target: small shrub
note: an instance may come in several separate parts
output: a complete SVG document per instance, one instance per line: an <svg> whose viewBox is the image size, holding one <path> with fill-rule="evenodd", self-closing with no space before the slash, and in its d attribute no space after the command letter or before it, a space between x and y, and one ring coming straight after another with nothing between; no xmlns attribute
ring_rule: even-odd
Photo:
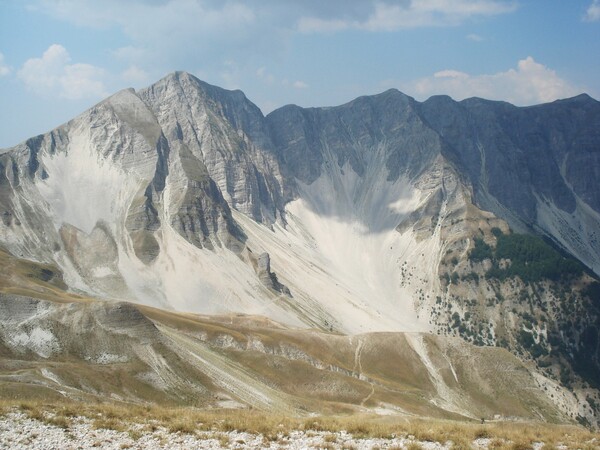
<svg viewBox="0 0 600 450"><path fill-rule="evenodd" d="M337 442L337 437L335 434L331 433L329 434L327 434L324 438L324 442L334 443Z"/></svg>
<svg viewBox="0 0 600 450"><path fill-rule="evenodd" d="M513 450L530 450L533 448L531 444L523 442L515 442L511 444L510 449Z"/></svg>
<svg viewBox="0 0 600 450"><path fill-rule="evenodd" d="M223 448L228 448L230 444L230 440L228 436L224 434L221 434L218 439L219 441L220 446Z"/></svg>
<svg viewBox="0 0 600 450"><path fill-rule="evenodd" d="M482 429L477 430L474 437L476 438L474 439L479 439L490 438L491 436L491 434L489 430L485 428L480 428Z"/></svg>
<svg viewBox="0 0 600 450"><path fill-rule="evenodd" d="M52 417L47 417L44 421L49 425L64 429L68 429L70 426L70 420L63 416L54 416Z"/></svg>
<svg viewBox="0 0 600 450"><path fill-rule="evenodd" d="M125 431L125 424L123 421L113 418L98 418L93 421L93 427L97 429L105 429L119 431Z"/></svg>

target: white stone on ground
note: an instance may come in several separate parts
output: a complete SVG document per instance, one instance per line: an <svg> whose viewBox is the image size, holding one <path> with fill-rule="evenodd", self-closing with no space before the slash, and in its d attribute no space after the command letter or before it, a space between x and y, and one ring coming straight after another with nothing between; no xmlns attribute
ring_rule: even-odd
<svg viewBox="0 0 600 450"><path fill-rule="evenodd" d="M91 420L82 417L74 418L68 429L46 424L40 421L29 418L26 414L19 412L11 412L0 418L0 449L9 449L13 450L30 449L40 450L45 449L145 449L149 450L160 449L222 449L220 438L225 437L229 443L227 447L235 449L280 448L293 449L321 448L327 445L335 448L350 447L359 449L386 448L404 448L414 441L404 438L384 439L378 438L356 439L350 434L343 432L335 433L336 443L327 442L325 438L333 433L326 432L306 431L292 431L286 436L281 436L278 441L270 442L261 435L235 431L229 432L197 432L193 434L173 433L161 427L152 432L140 430L141 426L132 425L132 433L103 429L95 429ZM423 448L428 450L449 449L452 443L441 444L430 442L419 442ZM131 434L138 434L139 438L133 439Z"/></svg>

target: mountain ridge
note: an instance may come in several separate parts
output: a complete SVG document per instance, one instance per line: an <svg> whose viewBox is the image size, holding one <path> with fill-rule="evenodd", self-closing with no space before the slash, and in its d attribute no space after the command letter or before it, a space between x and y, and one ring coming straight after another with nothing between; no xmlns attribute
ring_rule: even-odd
<svg viewBox="0 0 600 450"><path fill-rule="evenodd" d="M538 213L535 196L549 197L559 210L570 214L575 211L575 198L563 182L548 190L545 179L561 180L563 177L555 162L542 170L544 178L537 182L531 178L533 167L524 154L517 136L509 135L502 124L489 136L477 138L482 126L476 115L484 116L486 120L499 112L479 105L499 105L475 98L458 102L441 95L420 103L394 88L374 96L364 96L337 107L304 109L297 106L285 106L265 116L241 91L230 91L210 85L185 72L173 72L148 88L136 91L123 90L88 110L92 120L105 108L114 127L121 123L134 134L125 141L117 136L112 145L115 148L102 151L113 159L120 158L125 170L133 169L144 181L130 209L126 227L133 236L135 254L151 264L160 247L155 235L166 220L196 247L221 245L220 242L240 252L246 239L229 210L237 210L268 226L279 220L286 224L286 206L299 197L300 185L310 185L323 175L340 196L333 204L320 193L305 205L323 215L337 214L340 220L357 220L367 226L376 212L367 210L374 201L369 185L385 177L387 182L396 182L401 173L416 183L425 170L428 172L425 183L439 183L445 176L434 175L430 167L446 167L439 173L451 174L464 187L462 196L505 219L516 230L530 230L535 227L551 236L565 248L597 272L600 252L598 244L587 246L595 252L591 254L585 244L551 232L556 223L536 223ZM62 128L30 139L16 147L24 150L30 177L36 174L41 163L37 160L42 143L47 146L50 156L69 138ZM167 216L158 217L167 178L172 176L169 159L178 160L176 172L182 172L183 178L175 182L178 190L186 185L184 197L174 197L170 205L184 204L186 208L162 213ZM136 148L136 132L146 141L139 156L123 152L122 147ZM515 155L500 156L493 152L482 153L482 146L496 148L500 142ZM508 172L490 177L487 165L510 167ZM519 189L504 189L504 183L496 184L508 175ZM585 192L596 212L600 209L592 188ZM593 102L590 96L578 96L568 103ZM94 225L93 220L78 224L89 233ZM468 131L475 129L475 141L485 139L484 144L472 142ZM359 177L350 181L343 166ZM511 110L524 112L530 108L507 107ZM401 220L391 219L389 228L395 227ZM46 171L43 167L39 176L44 183ZM536 183L535 192L523 183ZM361 180L369 170L369 182ZM598 223L598 215L594 212L592 221ZM94 127L106 126L105 120ZM79 202L74 208L83 209Z"/></svg>
<svg viewBox="0 0 600 450"><path fill-rule="evenodd" d="M600 200L596 174L600 168L600 103L586 96L525 108L474 98L457 102L444 95L419 102L397 90L359 98L338 107L306 108L289 105L265 115L243 93L211 86L184 72L174 72L145 89L120 91L55 130L28 140L0 154L0 244L14 257L43 264L59 276L67 293L201 314L241 313L264 316L292 327L308 327L354 335L374 331L416 332L454 336L476 345L504 347L576 392L579 405L592 404L600 366L597 297L600 262ZM531 278L507 269L527 265L533 248L549 260L574 266L535 240L535 235L547 236L593 272L574 271L566 278ZM41 286L19 277L3 280L5 292L14 292L16 282L39 290ZM587 420L596 419L583 405Z"/></svg>

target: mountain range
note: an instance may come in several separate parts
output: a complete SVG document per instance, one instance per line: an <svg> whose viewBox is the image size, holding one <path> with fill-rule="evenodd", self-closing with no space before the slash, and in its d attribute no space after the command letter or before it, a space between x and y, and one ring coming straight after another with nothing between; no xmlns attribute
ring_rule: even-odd
<svg viewBox="0 0 600 450"><path fill-rule="evenodd" d="M212 86L185 72L174 72L146 89L120 91L57 129L0 152L0 257L5 268L0 276L0 375L13 389L26 383L83 399L106 391L129 401L157 400L211 405L231 404L305 412L307 392L328 392L316 412L349 409L457 417L503 416L598 424L600 401L600 184L600 103L586 95L525 108L476 98L457 102L443 95L420 102L394 89L335 107L319 108L284 106L265 116L243 93ZM127 383L93 380L92 367L121 373ZM300 364L306 377L301 388L284 381ZM469 368L469 360L479 360L479 368Z"/></svg>

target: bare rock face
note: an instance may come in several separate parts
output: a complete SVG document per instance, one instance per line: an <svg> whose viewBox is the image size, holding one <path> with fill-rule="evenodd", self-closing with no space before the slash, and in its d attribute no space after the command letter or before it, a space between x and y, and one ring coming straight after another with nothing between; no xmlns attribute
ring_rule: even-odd
<svg viewBox="0 0 600 450"><path fill-rule="evenodd" d="M317 108L303 109L296 106L286 106L270 113L266 119L282 165L288 173L301 182L310 184L318 178L326 168L322 164L328 160L342 168L347 164L359 177L364 177L369 170L375 170L386 179L392 181L405 174L414 179L438 156L440 149L439 137L419 116L415 100L394 89L369 97L361 97L347 104L332 108Z"/></svg>
<svg viewBox="0 0 600 450"><path fill-rule="evenodd" d="M419 105L420 114L442 138L444 155L457 166L473 187L475 203L507 220L513 227L523 230L540 229L595 271L600 271L600 244L597 237L600 206L596 180L599 152L599 140L600 104L585 94L573 98L521 109L510 104L471 98L458 103L445 96L434 97Z"/></svg>
<svg viewBox="0 0 600 450"><path fill-rule="evenodd" d="M270 258L268 253L264 252L258 256L257 261L257 273L260 280L264 283L268 285L272 284L271 275Z"/></svg>
<svg viewBox="0 0 600 450"><path fill-rule="evenodd" d="M258 108L247 99L241 91L228 91L207 84L186 73L176 72L147 89L138 92L140 97L154 113L168 141L179 156L182 170L197 181L210 178L220 190L222 197L229 206L246 214L261 222L272 223L283 208L281 177L262 114Z"/></svg>
<svg viewBox="0 0 600 450"><path fill-rule="evenodd" d="M256 259L256 272L260 280L264 285L273 290L284 294L291 297L291 293L289 289L284 285L279 282L276 274L271 271L270 257L268 253L262 252Z"/></svg>

